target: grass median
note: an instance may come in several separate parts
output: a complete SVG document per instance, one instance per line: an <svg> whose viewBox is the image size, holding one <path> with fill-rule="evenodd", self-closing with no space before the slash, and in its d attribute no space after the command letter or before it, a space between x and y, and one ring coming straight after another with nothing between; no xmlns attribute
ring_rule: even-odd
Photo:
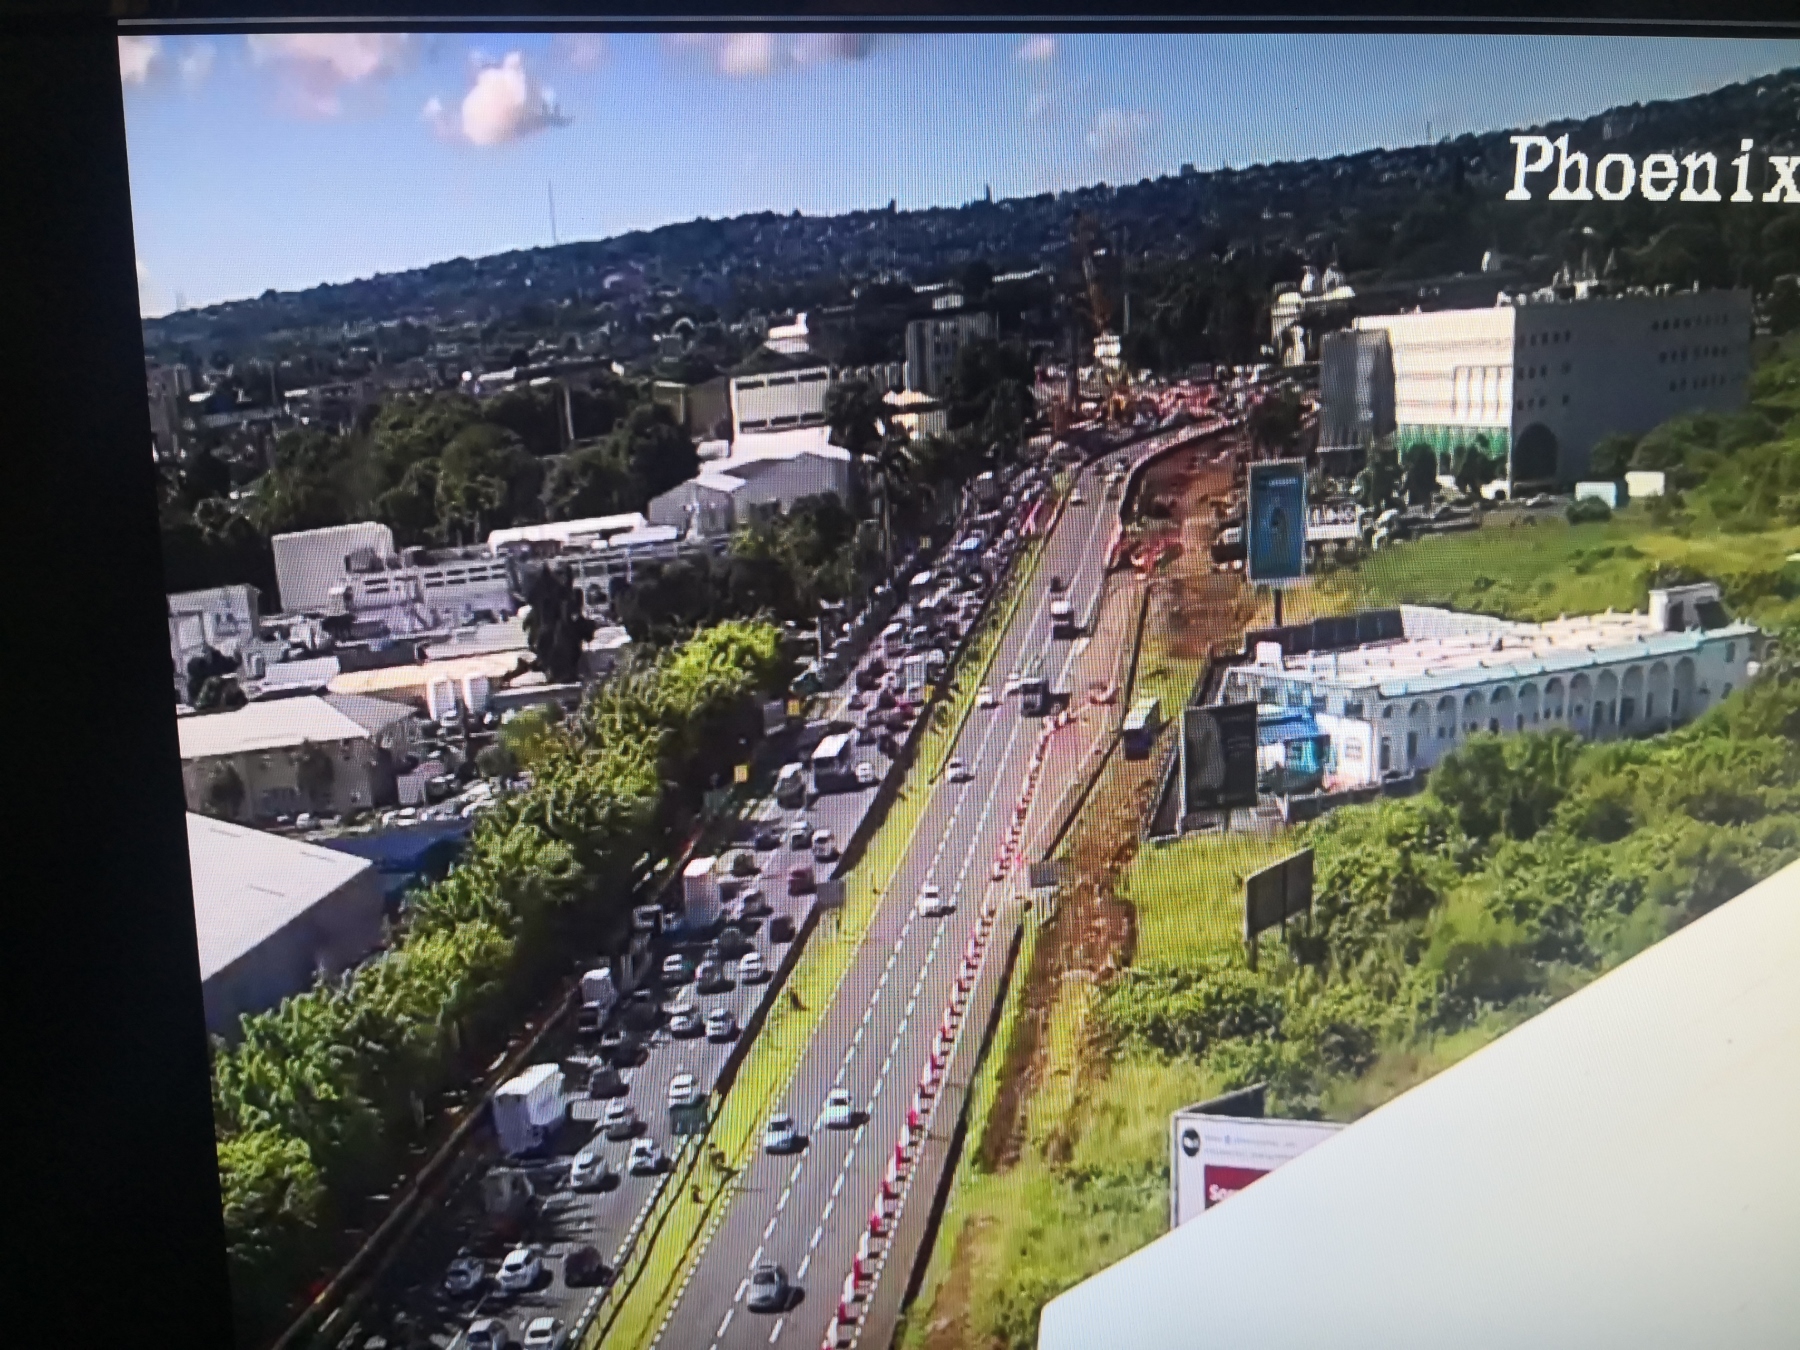
<svg viewBox="0 0 1800 1350"><path fill-rule="evenodd" d="M844 909L821 920L779 995L701 1145L703 1152L718 1148L724 1155L725 1171L702 1161L690 1181L667 1188L645 1230L656 1235L642 1256L621 1272L617 1304L601 1316L584 1344L639 1350L652 1342L682 1289L684 1280L729 1206L735 1175L749 1163L767 1118L789 1086L810 1043L819 1030L917 830L931 781L940 773L973 706L975 689L986 680L996 651L1029 588L1041 551L1041 541L1032 541L1014 571L992 619L971 642L919 748L909 779L847 881Z"/></svg>

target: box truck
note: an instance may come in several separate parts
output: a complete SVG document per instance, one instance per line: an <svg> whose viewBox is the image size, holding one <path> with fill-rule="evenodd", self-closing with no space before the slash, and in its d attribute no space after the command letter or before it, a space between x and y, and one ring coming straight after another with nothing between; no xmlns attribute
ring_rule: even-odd
<svg viewBox="0 0 1800 1350"><path fill-rule="evenodd" d="M492 1113L495 1130L502 1150L509 1156L519 1156L540 1149L564 1118L563 1073L556 1064L540 1064L527 1069L497 1089L492 1099Z"/></svg>
<svg viewBox="0 0 1800 1350"><path fill-rule="evenodd" d="M584 972L580 981L581 1006L577 1017L577 1032L586 1035L598 1034L603 1028L606 1020L619 1001L612 969L601 967Z"/></svg>
<svg viewBox="0 0 1800 1350"><path fill-rule="evenodd" d="M706 927L717 919L719 910L718 861L713 855L690 860L683 872L684 926L692 931Z"/></svg>

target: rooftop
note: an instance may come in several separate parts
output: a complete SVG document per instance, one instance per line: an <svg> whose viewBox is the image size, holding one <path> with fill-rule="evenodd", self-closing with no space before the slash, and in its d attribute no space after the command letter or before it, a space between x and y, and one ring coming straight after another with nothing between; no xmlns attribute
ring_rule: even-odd
<svg viewBox="0 0 1800 1350"><path fill-rule="evenodd" d="M410 707L378 698L335 695L316 695L249 703L240 709L178 719L177 723L182 759L188 760L299 746L303 742L325 743L365 738L414 713Z"/></svg>
<svg viewBox="0 0 1800 1350"><path fill-rule="evenodd" d="M557 542L564 543L576 540L597 538L644 527L648 521L641 513L632 512L605 516L513 527L492 531L486 540L491 551L513 543Z"/></svg>
<svg viewBox="0 0 1800 1350"><path fill-rule="evenodd" d="M209 979L305 913L313 905L374 865L345 853L291 840L250 828L190 813L187 822L195 919L202 979Z"/></svg>

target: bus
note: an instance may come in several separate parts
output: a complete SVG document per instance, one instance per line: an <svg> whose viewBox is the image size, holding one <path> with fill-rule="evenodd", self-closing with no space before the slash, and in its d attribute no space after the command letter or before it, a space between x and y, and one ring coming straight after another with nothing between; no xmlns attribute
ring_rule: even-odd
<svg viewBox="0 0 1800 1350"><path fill-rule="evenodd" d="M855 787L853 736L848 732L829 735L819 742L811 757L814 790L822 793L845 787Z"/></svg>

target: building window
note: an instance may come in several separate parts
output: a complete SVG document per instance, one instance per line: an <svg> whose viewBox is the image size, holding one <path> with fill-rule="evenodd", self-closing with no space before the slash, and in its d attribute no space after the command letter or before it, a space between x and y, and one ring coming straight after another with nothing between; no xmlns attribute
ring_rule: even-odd
<svg viewBox="0 0 1800 1350"><path fill-rule="evenodd" d="M1725 659L1727 663L1735 663L1735 642L1726 644Z"/></svg>
<svg viewBox="0 0 1800 1350"><path fill-rule="evenodd" d="M1347 718L1359 719L1363 717L1364 711L1364 703L1360 700L1346 700L1343 715Z"/></svg>

